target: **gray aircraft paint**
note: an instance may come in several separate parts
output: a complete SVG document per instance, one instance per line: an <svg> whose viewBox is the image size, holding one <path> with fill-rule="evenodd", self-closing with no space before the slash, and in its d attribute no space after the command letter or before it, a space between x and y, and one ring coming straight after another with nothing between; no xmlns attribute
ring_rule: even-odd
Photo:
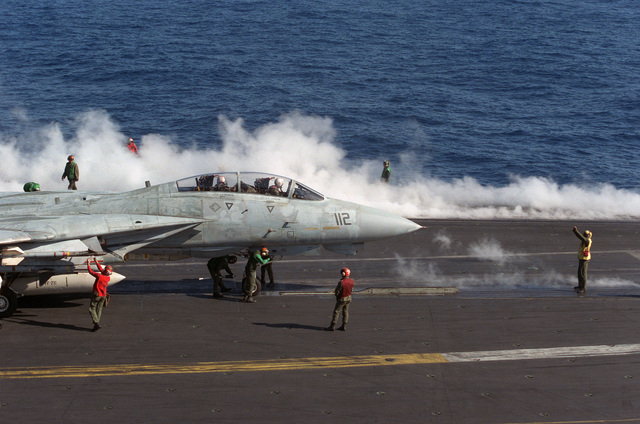
<svg viewBox="0 0 640 424"><path fill-rule="evenodd" d="M122 193L66 192L38 192L0 195L0 272L3 282L0 298L0 316L15 307L15 297L48 292L90 292L86 271L87 258L94 256L104 263L124 262L133 253L149 258L156 256L164 258L213 257L228 254L246 254L250 249L266 246L275 256L294 255L323 246L330 251L343 254L354 254L363 247L364 242L396 236L417 230L421 226L404 218L375 208L326 197L292 179L262 173L219 173L202 175ZM264 188L278 179L284 182L278 196ZM222 191L212 183L220 180L230 181Z"/></svg>

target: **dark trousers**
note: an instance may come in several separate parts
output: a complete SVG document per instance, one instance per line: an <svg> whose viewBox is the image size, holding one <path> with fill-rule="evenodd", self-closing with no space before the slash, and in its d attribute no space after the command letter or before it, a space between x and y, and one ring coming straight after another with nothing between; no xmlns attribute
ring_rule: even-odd
<svg viewBox="0 0 640 424"><path fill-rule="evenodd" d="M264 287L265 283L266 285L265 278L265 270L268 274L269 278L269 283L274 283L273 271L272 268L271 263L267 263L267 264L261 266L261 281Z"/></svg>
<svg viewBox="0 0 640 424"><path fill-rule="evenodd" d="M220 289L226 290L226 289L222 281L222 276L219 269L216 268L215 263L215 259L210 259L207 264L208 269L213 280L213 294L220 294Z"/></svg>
<svg viewBox="0 0 640 424"><path fill-rule="evenodd" d="M585 260L579 260L579 264L577 276L578 276L578 286L580 290L584 290L586 288L587 276L587 272L589 261Z"/></svg>

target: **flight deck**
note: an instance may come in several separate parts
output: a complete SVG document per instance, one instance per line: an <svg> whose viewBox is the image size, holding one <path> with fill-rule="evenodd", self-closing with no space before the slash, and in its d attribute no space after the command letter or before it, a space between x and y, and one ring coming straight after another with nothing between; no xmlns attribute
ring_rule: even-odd
<svg viewBox="0 0 640 424"><path fill-rule="evenodd" d="M192 259L173 262L131 261L113 268L128 278L112 287L112 303L104 310L101 330L92 333L88 297L36 297L23 299L14 315L1 321L0 414L7 422L261 422L539 423L640 422L640 251L637 244L639 222L477 221L417 220L424 228L414 233L381 242L365 243L365 249L352 258L328 252L275 260L273 267L276 282L273 288L264 288L254 305L241 303L240 284L244 260L232 267L236 277L224 281L233 290L220 299L211 298L212 283L204 260ZM349 267L357 284L347 331L326 332L334 302L330 294L344 265ZM579 297L572 288L576 283L578 239L571 233L572 225L594 232L587 293Z"/></svg>

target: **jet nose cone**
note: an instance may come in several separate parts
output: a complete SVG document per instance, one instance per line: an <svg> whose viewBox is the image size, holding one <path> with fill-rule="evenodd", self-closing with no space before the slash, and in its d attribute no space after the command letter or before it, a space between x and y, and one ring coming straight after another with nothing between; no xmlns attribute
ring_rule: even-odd
<svg viewBox="0 0 640 424"><path fill-rule="evenodd" d="M370 239L380 239L402 235L416 231L423 227L420 225L403 217L387 212L372 208L363 208L360 212L359 222L360 226L360 235Z"/></svg>
<svg viewBox="0 0 640 424"><path fill-rule="evenodd" d="M110 278L109 285L113 285L118 283L122 281L126 278L124 275L114 272L110 275Z"/></svg>

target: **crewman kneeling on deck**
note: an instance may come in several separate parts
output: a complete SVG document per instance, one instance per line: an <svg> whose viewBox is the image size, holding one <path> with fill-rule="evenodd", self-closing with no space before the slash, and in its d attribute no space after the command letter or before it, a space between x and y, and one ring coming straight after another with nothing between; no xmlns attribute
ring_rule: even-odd
<svg viewBox="0 0 640 424"><path fill-rule="evenodd" d="M233 255L227 255L225 256L213 258L208 261L207 266L214 282L213 287L213 298L224 298L220 291L225 292L232 290L223 285L221 271L224 269L227 273L226 277L233 278L234 274L229 267L229 264L233 264L237 262L237 257Z"/></svg>
<svg viewBox="0 0 640 424"><path fill-rule="evenodd" d="M27 182L23 187L24 192L31 192L40 191L40 186L38 183L32 182Z"/></svg>

